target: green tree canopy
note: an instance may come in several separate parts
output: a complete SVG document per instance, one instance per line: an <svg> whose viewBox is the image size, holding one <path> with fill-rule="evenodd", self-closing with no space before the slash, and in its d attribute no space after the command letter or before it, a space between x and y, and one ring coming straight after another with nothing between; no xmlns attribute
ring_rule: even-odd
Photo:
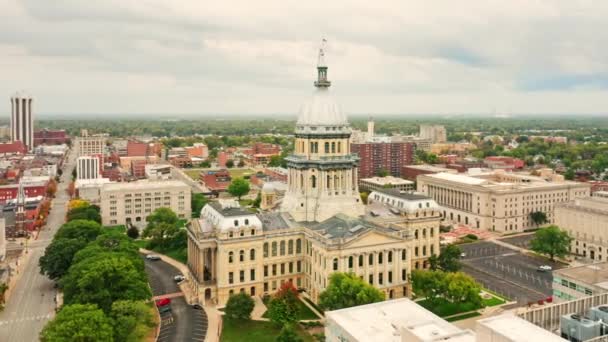
<svg viewBox="0 0 608 342"><path fill-rule="evenodd" d="M250 185L248 181L241 177L238 177L233 179L231 183L228 187L227 190L231 195L237 197L239 201L240 200L242 196L247 194L250 190Z"/></svg>
<svg viewBox="0 0 608 342"><path fill-rule="evenodd" d="M541 225L547 222L548 222L546 213L540 211L536 211L531 213L530 212L530 217L532 221L533 221L536 226Z"/></svg>
<svg viewBox="0 0 608 342"><path fill-rule="evenodd" d="M98 235L100 235L102 231L100 224L94 221L88 220L81 220L79 219L68 222L61 226L55 235L53 239L61 239L65 238L72 239L77 239L81 238L87 241L92 241L96 239Z"/></svg>
<svg viewBox="0 0 608 342"><path fill-rule="evenodd" d="M112 254L124 256L130 258L132 263L139 269L144 270L144 263L139 254L138 250L139 250L138 246L133 243L134 242L122 233L105 233L101 235L94 241L90 243L84 248L76 253L71 263L76 264L88 258L102 258Z"/></svg>
<svg viewBox="0 0 608 342"><path fill-rule="evenodd" d="M365 282L353 273L346 273L336 272L331 274L329 284L325 291L320 294L320 305L326 310L334 310L372 303L382 301L385 297L383 293L371 285Z"/></svg>
<svg viewBox="0 0 608 342"><path fill-rule="evenodd" d="M242 292L234 295L230 296L227 302L225 310L225 314L227 318L237 320L249 320L251 317L251 313L255 305L254 300L247 294Z"/></svg>
<svg viewBox="0 0 608 342"><path fill-rule="evenodd" d="M157 209L149 215L146 219L148 225L152 224L161 223L176 224L179 220L176 214L170 208L162 207Z"/></svg>
<svg viewBox="0 0 608 342"><path fill-rule="evenodd" d="M282 326L286 324L296 323L299 311L298 300L299 295L297 290L294 286L292 282L285 282L275 294L268 304L268 316L271 321L277 325Z"/></svg>
<svg viewBox="0 0 608 342"><path fill-rule="evenodd" d="M101 220L100 209L98 206L92 205L83 206L74 208L69 211L67 215L67 221L80 220L87 220L94 221L101 224Z"/></svg>
<svg viewBox="0 0 608 342"><path fill-rule="evenodd" d="M299 336L298 336L293 325L294 324L285 324L278 335L275 340L277 342L301 342L304 340Z"/></svg>
<svg viewBox="0 0 608 342"><path fill-rule="evenodd" d="M234 160L230 159L226 161L226 167L229 168L233 168L234 166Z"/></svg>
<svg viewBox="0 0 608 342"><path fill-rule="evenodd" d="M143 341L150 328L155 325L151 308L149 305L142 301L130 301L117 301L112 304L110 315L114 329L114 341L134 342Z"/></svg>
<svg viewBox="0 0 608 342"><path fill-rule="evenodd" d="M554 225L553 225L537 230L534 237L530 242L530 248L537 253L548 255L553 262L556 257L563 257L569 253L569 249L572 239L567 232Z"/></svg>
<svg viewBox="0 0 608 342"><path fill-rule="evenodd" d="M68 272L61 280L61 284L64 290L64 300L66 304L87 303L97 304L104 312L109 312L113 302L119 300L147 300L151 298L151 294L144 271L138 268L131 258L119 255L104 255L103 257L87 258L78 263L72 265Z"/></svg>
<svg viewBox="0 0 608 342"><path fill-rule="evenodd" d="M459 260L462 252L460 248L456 245L449 245L442 249L439 256L433 255L429 258L430 268L434 270L440 269L446 272L455 272L459 270L461 266Z"/></svg>
<svg viewBox="0 0 608 342"><path fill-rule="evenodd" d="M40 334L40 339L44 342L67 341L90 342L113 342L113 331L110 319L106 317L103 311L93 304L74 304L72 305L65 305L58 313L56 317L45 326Z"/></svg>
<svg viewBox="0 0 608 342"><path fill-rule="evenodd" d="M66 238L61 238L59 239L55 239L46 247L44 255L39 258L39 265L41 274L47 275L50 279L57 280L64 276L70 267L75 254L82 249L83 249L89 242L81 238L72 239Z"/></svg>
<svg viewBox="0 0 608 342"><path fill-rule="evenodd" d="M200 212L202 209L208 202L207 198L201 193L193 193L191 199L192 216L193 218L197 218L200 216Z"/></svg>
<svg viewBox="0 0 608 342"><path fill-rule="evenodd" d="M411 277L413 290L418 297L424 297L431 302L433 302L437 300L439 296L443 295L445 292L443 280L445 276L444 272L439 271L413 270Z"/></svg>
<svg viewBox="0 0 608 342"><path fill-rule="evenodd" d="M461 272L451 272L447 273L442 271L424 270L414 270L412 274L413 289L417 296L424 297L431 303L436 303L442 300L448 301L452 303L468 303L472 304L476 307L480 306L482 300L480 296L481 287L469 276Z"/></svg>

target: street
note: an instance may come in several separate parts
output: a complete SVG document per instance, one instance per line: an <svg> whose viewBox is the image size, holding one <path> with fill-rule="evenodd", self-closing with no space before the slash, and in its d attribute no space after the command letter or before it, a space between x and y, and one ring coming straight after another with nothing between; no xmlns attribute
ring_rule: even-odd
<svg viewBox="0 0 608 342"><path fill-rule="evenodd" d="M62 181L58 183L56 196L52 201L51 209L46 225L40 233L37 240L31 240L27 249L28 254L23 260L24 264L20 265L20 274L17 282L4 309L0 314L0 341L37 341L40 332L44 326L55 314L55 293L54 282L39 273L38 260L43 254L46 247L50 242L58 228L64 223L66 212L66 204L69 199L66 190L71 177L71 171L74 166L74 157L71 153L63 168Z"/></svg>
<svg viewBox="0 0 608 342"><path fill-rule="evenodd" d="M207 330L207 317L204 310L196 310L186 303L185 299L173 277L182 273L171 265L161 260L153 261L145 260L145 267L153 294L155 297L167 295L171 295L171 311L167 312L161 314L161 328L158 338L158 342L204 341Z"/></svg>
<svg viewBox="0 0 608 342"><path fill-rule="evenodd" d="M466 256L462 259L464 272L472 276L485 287L511 299L521 305L547 298L552 295L552 272L538 272L539 265L549 265L554 269L562 267L558 264L549 262L545 260L524 254L518 250L499 245L490 241L482 241L474 243L464 244L459 246ZM517 238L516 242L523 244L526 238Z"/></svg>

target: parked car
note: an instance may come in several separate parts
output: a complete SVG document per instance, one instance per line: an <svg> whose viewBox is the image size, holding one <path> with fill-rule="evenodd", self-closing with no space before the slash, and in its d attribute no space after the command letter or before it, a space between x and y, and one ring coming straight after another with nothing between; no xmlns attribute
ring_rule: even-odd
<svg viewBox="0 0 608 342"><path fill-rule="evenodd" d="M144 257L148 260L155 261L157 261L161 259L159 255L153 254L149 254Z"/></svg>
<svg viewBox="0 0 608 342"><path fill-rule="evenodd" d="M161 298L157 300L156 299L155 303L157 307L165 306L170 305L171 301L171 299L169 298Z"/></svg>
<svg viewBox="0 0 608 342"><path fill-rule="evenodd" d="M170 305L163 305L165 306L158 307L159 313L162 313L160 314L167 312L172 311L172 310Z"/></svg>
<svg viewBox="0 0 608 342"><path fill-rule="evenodd" d="M185 278L183 275L177 275L175 276L174 277L174 281L176 282L180 282L186 279Z"/></svg>
<svg viewBox="0 0 608 342"><path fill-rule="evenodd" d="M544 272L552 271L552 267L548 265L542 265L538 267L537 271Z"/></svg>

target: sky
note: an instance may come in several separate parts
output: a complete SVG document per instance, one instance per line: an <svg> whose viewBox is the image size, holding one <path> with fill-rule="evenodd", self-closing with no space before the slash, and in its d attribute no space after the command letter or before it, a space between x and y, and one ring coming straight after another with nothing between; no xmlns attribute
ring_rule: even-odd
<svg viewBox="0 0 608 342"><path fill-rule="evenodd" d="M0 112L10 112L10 97L18 90L34 97L35 113L87 115L94 118L96 113L123 115L133 113L183 115L260 114L295 115L312 92L318 49L322 37L328 40L326 56L333 93L345 112L355 114L495 114L608 113L608 1L474 0L458 1L420 0L348 1L299 1L103 0L93 1L71 0L0 0L0 94L6 98Z"/></svg>

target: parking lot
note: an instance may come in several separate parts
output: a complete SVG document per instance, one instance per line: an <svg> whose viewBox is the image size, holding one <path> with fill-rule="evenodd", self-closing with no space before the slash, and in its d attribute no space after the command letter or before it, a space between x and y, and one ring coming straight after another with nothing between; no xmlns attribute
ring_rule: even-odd
<svg viewBox="0 0 608 342"><path fill-rule="evenodd" d="M542 259L524 254L516 250L487 241L459 245L466 256L462 258L463 271L473 277L485 287L523 305L550 297L552 293L552 272L541 272L537 269L542 265L549 265L554 269L561 266Z"/></svg>
<svg viewBox="0 0 608 342"><path fill-rule="evenodd" d="M534 233L528 233L530 234L518 235L519 236L501 238L500 240L502 241L521 248L529 249L529 243L532 239L534 237Z"/></svg>

